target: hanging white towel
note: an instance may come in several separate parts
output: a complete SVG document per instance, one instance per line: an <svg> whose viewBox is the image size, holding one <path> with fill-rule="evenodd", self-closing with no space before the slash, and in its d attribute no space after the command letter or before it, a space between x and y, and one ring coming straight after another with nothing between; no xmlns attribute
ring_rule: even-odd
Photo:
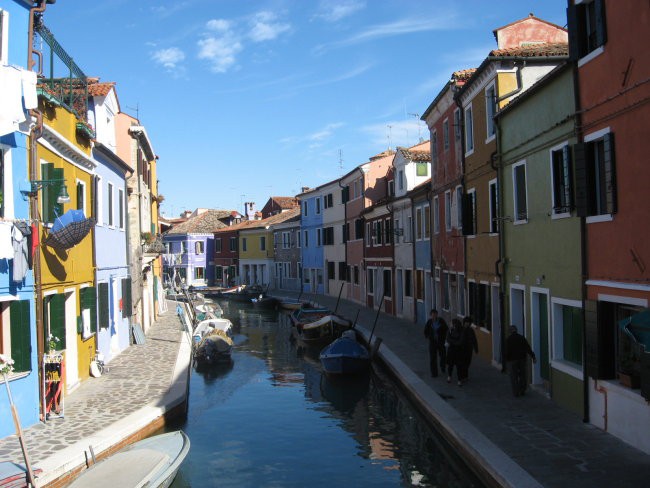
<svg viewBox="0 0 650 488"><path fill-rule="evenodd" d="M19 283L23 281L29 268L28 263L29 252L28 245L28 239L21 231L17 225L14 225L12 232L12 245L14 254L13 257L13 272L12 281Z"/></svg>
<svg viewBox="0 0 650 488"><path fill-rule="evenodd" d="M21 70L22 95L23 94L24 107L26 110L33 109L38 107L38 102L36 86L37 86L37 75L35 72L27 70Z"/></svg>
<svg viewBox="0 0 650 488"><path fill-rule="evenodd" d="M0 222L0 259L12 259L14 255L14 252L12 240L12 231L13 225L8 222Z"/></svg>
<svg viewBox="0 0 650 488"><path fill-rule="evenodd" d="M22 86L22 70L11 66L0 66L0 136L13 132L17 129L18 124L26 120L26 117L23 109Z"/></svg>

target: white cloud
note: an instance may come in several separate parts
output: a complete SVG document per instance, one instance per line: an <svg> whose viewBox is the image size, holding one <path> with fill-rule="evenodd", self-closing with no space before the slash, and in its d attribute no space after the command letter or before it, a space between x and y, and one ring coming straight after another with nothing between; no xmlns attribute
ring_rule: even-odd
<svg viewBox="0 0 650 488"><path fill-rule="evenodd" d="M252 41L257 42L261 42L275 39L283 33L289 31L291 27L290 24L276 21L277 17L274 13L266 11L260 11L250 20L250 27L249 36Z"/></svg>
<svg viewBox="0 0 650 488"><path fill-rule="evenodd" d="M355 13L360 10L364 9L366 5L365 1L355 0L321 0L319 8L319 12L314 16L324 20L327 22L336 22Z"/></svg>
<svg viewBox="0 0 650 488"><path fill-rule="evenodd" d="M212 72L223 73L227 71L236 63L236 57L243 48L240 42L234 38L228 37L217 38L215 37L207 37L196 42L199 48L198 58L206 60L210 63Z"/></svg>
<svg viewBox="0 0 650 488"><path fill-rule="evenodd" d="M210 19L206 24L206 26L209 30L217 32L226 32L230 31L232 27L232 23L230 21L223 19Z"/></svg>
<svg viewBox="0 0 650 488"><path fill-rule="evenodd" d="M279 140L283 144L290 144L309 143L308 148L311 149L315 149L321 147L324 141L331 138L337 129L346 125L342 122L333 122L335 123L330 123L319 129L311 133L300 136L289 136Z"/></svg>
<svg viewBox="0 0 650 488"><path fill-rule="evenodd" d="M172 48L162 49L154 52L153 56L153 60L167 69L171 70L177 68L178 64L185 60L185 55L183 51L175 47L170 47Z"/></svg>
<svg viewBox="0 0 650 488"><path fill-rule="evenodd" d="M375 40L381 38L435 30L445 30L454 29L457 25L456 15L451 14L449 15L441 15L430 18L407 18L388 23L371 26L364 30L346 39L326 44L319 45L314 49L317 53L326 51L327 49L345 47L351 45Z"/></svg>

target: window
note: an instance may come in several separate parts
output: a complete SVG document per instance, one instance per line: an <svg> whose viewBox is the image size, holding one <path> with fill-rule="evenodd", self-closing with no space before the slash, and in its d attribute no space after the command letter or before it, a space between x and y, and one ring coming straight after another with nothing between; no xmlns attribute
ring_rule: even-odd
<svg viewBox="0 0 650 488"><path fill-rule="evenodd" d="M449 121L448 119L444 119L443 124L443 147L445 151L449 149L450 140L449 137Z"/></svg>
<svg viewBox="0 0 650 488"><path fill-rule="evenodd" d="M86 193L85 188L86 186L84 182L77 180L76 187L76 210L82 210L85 216L87 216L86 209Z"/></svg>
<svg viewBox="0 0 650 488"><path fill-rule="evenodd" d="M431 148L431 153L433 163L437 162L438 156L438 139L437 132L438 131L435 130L431 131L431 140L430 144ZM419 174L418 174L418 176L424 176Z"/></svg>
<svg viewBox="0 0 650 488"><path fill-rule="evenodd" d="M344 204L348 202L350 198L349 196L350 190L349 184L348 186L343 187L341 190L341 203Z"/></svg>
<svg viewBox="0 0 650 488"><path fill-rule="evenodd" d="M316 246L319 247L322 245L322 229L318 228L316 233L317 235L317 241Z"/></svg>
<svg viewBox="0 0 650 488"><path fill-rule="evenodd" d="M496 130L494 120L494 116L496 112L496 102L495 85L491 84L485 91L486 115L486 127L487 141L488 141L494 138Z"/></svg>
<svg viewBox="0 0 650 488"><path fill-rule="evenodd" d="M349 278L347 275L347 267L346 262L342 261L338 263L338 268L339 280L348 280L349 282Z"/></svg>
<svg viewBox="0 0 650 488"><path fill-rule="evenodd" d="M424 270L416 270L415 277L416 278L415 285L415 299L422 301L424 298Z"/></svg>
<svg viewBox="0 0 650 488"><path fill-rule="evenodd" d="M8 303L0 303L0 351L3 355L10 356L14 361L14 372L17 373L32 371L31 354L30 302L29 300L15 300ZM65 344L64 329L63 327L62 332L55 336L61 339L61 344Z"/></svg>
<svg viewBox="0 0 650 488"><path fill-rule="evenodd" d="M324 208L329 208L333 206L333 195L330 193L323 197L323 202Z"/></svg>
<svg viewBox="0 0 650 488"><path fill-rule="evenodd" d="M355 285L359 285L359 267L355 265L354 268L354 283Z"/></svg>
<svg viewBox="0 0 650 488"><path fill-rule="evenodd" d="M462 213L463 235L470 236L476 235L476 190L473 188L463 195L463 201L461 213Z"/></svg>
<svg viewBox="0 0 650 488"><path fill-rule="evenodd" d="M303 216L308 216L308 203L309 202L305 201L303 203Z"/></svg>
<svg viewBox="0 0 650 488"><path fill-rule="evenodd" d="M460 112L459 108L454 111L454 132L455 140L457 141L461 139L461 127Z"/></svg>
<svg viewBox="0 0 650 488"><path fill-rule="evenodd" d="M484 329L491 330L492 326L491 321L491 311L490 288L489 284L484 283L478 284L474 281L470 281L468 286L469 312L472 317L475 324Z"/></svg>
<svg viewBox="0 0 650 488"><path fill-rule="evenodd" d="M407 297L412 297L412 270L404 270L404 296Z"/></svg>
<svg viewBox="0 0 650 488"><path fill-rule="evenodd" d="M466 153L470 153L474 151L473 128L473 117L472 106L470 105L465 111L465 147Z"/></svg>
<svg viewBox="0 0 650 488"><path fill-rule="evenodd" d="M450 311L450 304L449 281L449 274L446 270L442 274L442 285L441 283L442 291L442 309L446 311Z"/></svg>
<svg viewBox="0 0 650 488"><path fill-rule="evenodd" d="M566 361L581 368L583 361L582 350L583 321L581 303L567 300L553 299L553 326L554 330L553 339L553 355L554 359Z"/></svg>
<svg viewBox="0 0 650 488"><path fill-rule="evenodd" d="M260 236L259 241L260 251L266 251L266 237L264 236Z"/></svg>
<svg viewBox="0 0 650 488"><path fill-rule="evenodd" d="M360 195L359 190L359 181L357 180L356 179L353 183L353 198L357 199Z"/></svg>
<svg viewBox="0 0 650 488"><path fill-rule="evenodd" d="M125 228L124 195L124 189L118 189L118 222L119 228L123 230Z"/></svg>
<svg viewBox="0 0 650 488"><path fill-rule="evenodd" d="M238 248L237 237L230 237L229 242L229 249L232 253L233 252L237 251Z"/></svg>
<svg viewBox="0 0 650 488"><path fill-rule="evenodd" d="M570 40L569 38L570 55L571 59L579 59L593 52L596 56L607 41L607 34L605 8L605 0L593 0L591 1L584 1L576 5L569 5L567 17L568 21Z"/></svg>
<svg viewBox="0 0 650 488"><path fill-rule="evenodd" d="M374 240L376 246L382 245L383 241L383 228L382 221L378 220L374 222L375 230Z"/></svg>
<svg viewBox="0 0 650 488"><path fill-rule="evenodd" d="M122 317L124 318L132 316L132 279L130 277L121 279L122 301Z"/></svg>
<svg viewBox="0 0 650 488"><path fill-rule="evenodd" d="M395 244L399 244L400 240L399 238L402 234L404 230L400 228L400 223L399 219L395 219L393 225L394 232L395 238Z"/></svg>
<svg viewBox="0 0 650 488"><path fill-rule="evenodd" d="M570 212L572 204L572 179L571 156L569 145L565 145L560 149L551 151L552 192L553 204L552 211L554 215L568 213Z"/></svg>
<svg viewBox="0 0 650 488"><path fill-rule="evenodd" d="M393 297L392 296L392 281L391 270L389 269L384 269L383 272L384 295L384 297L389 298Z"/></svg>
<svg viewBox="0 0 650 488"><path fill-rule="evenodd" d="M114 197L113 192L113 186L112 182L107 184L108 212L108 225L113 227L114 223L114 214L113 201Z"/></svg>
<svg viewBox="0 0 650 488"><path fill-rule="evenodd" d="M60 180L43 188L41 194L41 203L42 207L41 214L44 223L53 223L56 218L63 214L63 204L56 203L59 195L61 188L64 183L64 170L61 168L55 168L53 163L43 163L41 166L41 179L46 180Z"/></svg>
<svg viewBox="0 0 650 488"><path fill-rule="evenodd" d="M187 244L185 241L181 241L180 244L180 250L181 254L183 254L187 253Z"/></svg>
<svg viewBox="0 0 650 488"><path fill-rule="evenodd" d="M195 254L203 254L204 252L204 244L206 244L202 241L196 241L195 244Z"/></svg>
<svg viewBox="0 0 650 488"><path fill-rule="evenodd" d="M433 233L437 235L440 231L440 202L438 199L438 194L433 199Z"/></svg>
<svg viewBox="0 0 650 488"><path fill-rule="evenodd" d="M329 261L327 263L327 271L328 279L332 280L336 279L335 272L335 262Z"/></svg>
<svg viewBox="0 0 650 488"><path fill-rule="evenodd" d="M463 207L462 209L463 194L462 187L458 186L455 191L456 207L456 224L459 229L462 229L463 217L462 213Z"/></svg>
<svg viewBox="0 0 650 488"><path fill-rule="evenodd" d="M221 253L222 251L222 239L220 238L215 238L215 252L217 253Z"/></svg>
<svg viewBox="0 0 650 488"><path fill-rule="evenodd" d="M323 245L333 245L334 243L334 228L332 227L325 227L327 228L323 228Z"/></svg>
<svg viewBox="0 0 650 488"><path fill-rule="evenodd" d="M457 292L458 296L457 297L458 309L457 311L459 315L465 315L465 278L463 274L458 274L457 281L458 281Z"/></svg>
<svg viewBox="0 0 650 488"><path fill-rule="evenodd" d="M97 324L100 329L108 329L110 325L110 320L109 311L110 307L109 302L109 284L105 282L97 283L97 309L98 315L97 320Z"/></svg>
<svg viewBox="0 0 650 488"><path fill-rule="evenodd" d="M355 219L355 239L362 239L363 237L363 220L359 219Z"/></svg>
<svg viewBox="0 0 650 488"><path fill-rule="evenodd" d="M316 214L320 214L321 212L321 198L319 197L318 196L315 200L316 211L315 212Z"/></svg>
<svg viewBox="0 0 650 488"><path fill-rule="evenodd" d="M245 238L242 238L242 251L246 252L247 250L247 238L243 237Z"/></svg>
<svg viewBox="0 0 650 488"><path fill-rule="evenodd" d="M403 190L404 188L404 172L403 170L399 170L398 173L398 189Z"/></svg>
<svg viewBox="0 0 650 488"><path fill-rule="evenodd" d="M395 196L395 184L394 179L390 179L392 180L388 181L388 196L390 197Z"/></svg>
<svg viewBox="0 0 650 488"><path fill-rule="evenodd" d="M204 280L205 278L205 268L203 267L195 267L194 270L194 280Z"/></svg>
<svg viewBox="0 0 650 488"><path fill-rule="evenodd" d="M406 228L406 233L405 242L413 242L413 218L409 214L408 219L408 224Z"/></svg>
<svg viewBox="0 0 650 488"><path fill-rule="evenodd" d="M368 221L366 224L366 237L365 241L366 247L369 247L371 242L373 239L374 238L371 231L371 225Z"/></svg>
<svg viewBox="0 0 650 488"><path fill-rule="evenodd" d="M341 243L346 243L349 239L349 230L350 228L349 223L344 223L346 224L342 224L341 228L342 234L342 239Z"/></svg>
<svg viewBox="0 0 650 488"><path fill-rule="evenodd" d="M373 280L375 268L368 268L367 271L367 285L368 291L367 289L368 294L373 294L374 292L374 280Z"/></svg>
<svg viewBox="0 0 650 488"><path fill-rule="evenodd" d="M289 249L290 247L290 232L282 232L282 248L285 249Z"/></svg>
<svg viewBox="0 0 650 488"><path fill-rule="evenodd" d="M617 207L616 175L615 166L614 134L610 132L599 131L598 133L585 137L585 143L576 145L574 153L575 158L576 192L576 209L579 216L596 216L616 213Z"/></svg>
<svg viewBox="0 0 650 488"><path fill-rule="evenodd" d="M297 238L296 242L296 246L297 248L301 248L301 234L300 230L296 230L296 238Z"/></svg>
<svg viewBox="0 0 650 488"><path fill-rule="evenodd" d="M429 163L425 162L417 162L416 165L416 175L419 176L424 177L429 176Z"/></svg>
<svg viewBox="0 0 650 488"><path fill-rule="evenodd" d="M306 249L309 245L309 241L308 237L309 235L307 230L304 230L304 246Z"/></svg>
<svg viewBox="0 0 650 488"><path fill-rule="evenodd" d="M495 179L489 182L489 205L490 203L489 210L490 210L489 215L490 219L489 224L490 233L498 233L499 229L498 212L499 212L498 203L498 191L497 180Z"/></svg>
<svg viewBox="0 0 650 488"><path fill-rule="evenodd" d="M452 210L451 191L447 190L445 193L445 227L447 232L451 231L452 227Z"/></svg>
<svg viewBox="0 0 650 488"><path fill-rule="evenodd" d="M514 219L515 223L525 222L528 218L527 209L526 173L525 162L514 164L513 169L513 184L514 214Z"/></svg>
<svg viewBox="0 0 650 488"><path fill-rule="evenodd" d="M225 268L221 266L215 266L215 279L220 281L223 280L224 276L224 270Z"/></svg>
<svg viewBox="0 0 650 488"><path fill-rule="evenodd" d="M421 240L422 238L422 209L423 208L419 207L416 210L416 224L415 222L416 228L416 240Z"/></svg>
<svg viewBox="0 0 650 488"><path fill-rule="evenodd" d="M425 239L429 239L431 234L431 210L429 205L425 205L423 208L423 214L424 236ZM439 206L436 212L436 208L434 205L434 214L435 212L434 219L439 217ZM435 200L434 203L435 206ZM439 221L438 224L439 227Z"/></svg>
<svg viewBox="0 0 650 488"><path fill-rule="evenodd" d="M89 338L97 329L97 291L95 287L85 287L80 290L79 298L80 302L81 314L82 338L85 339Z"/></svg>

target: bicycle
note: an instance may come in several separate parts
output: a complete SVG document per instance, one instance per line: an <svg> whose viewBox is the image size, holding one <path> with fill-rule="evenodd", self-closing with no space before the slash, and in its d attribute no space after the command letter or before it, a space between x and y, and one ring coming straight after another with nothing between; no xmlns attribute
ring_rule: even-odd
<svg viewBox="0 0 650 488"><path fill-rule="evenodd" d="M91 371L91 375L94 377L98 377L105 373L109 373L109 367L104 360L104 355L100 351L96 351L96 353L91 363L90 367Z"/></svg>

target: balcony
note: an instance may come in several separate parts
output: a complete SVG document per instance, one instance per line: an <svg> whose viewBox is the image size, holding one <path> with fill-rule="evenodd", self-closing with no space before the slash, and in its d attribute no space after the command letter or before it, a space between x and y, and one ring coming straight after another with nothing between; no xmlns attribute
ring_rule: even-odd
<svg viewBox="0 0 650 488"><path fill-rule="evenodd" d="M146 254L162 255L165 251L165 246L163 242L162 237L160 234L153 235L149 233L143 233L141 236L141 243L143 247L143 253Z"/></svg>

